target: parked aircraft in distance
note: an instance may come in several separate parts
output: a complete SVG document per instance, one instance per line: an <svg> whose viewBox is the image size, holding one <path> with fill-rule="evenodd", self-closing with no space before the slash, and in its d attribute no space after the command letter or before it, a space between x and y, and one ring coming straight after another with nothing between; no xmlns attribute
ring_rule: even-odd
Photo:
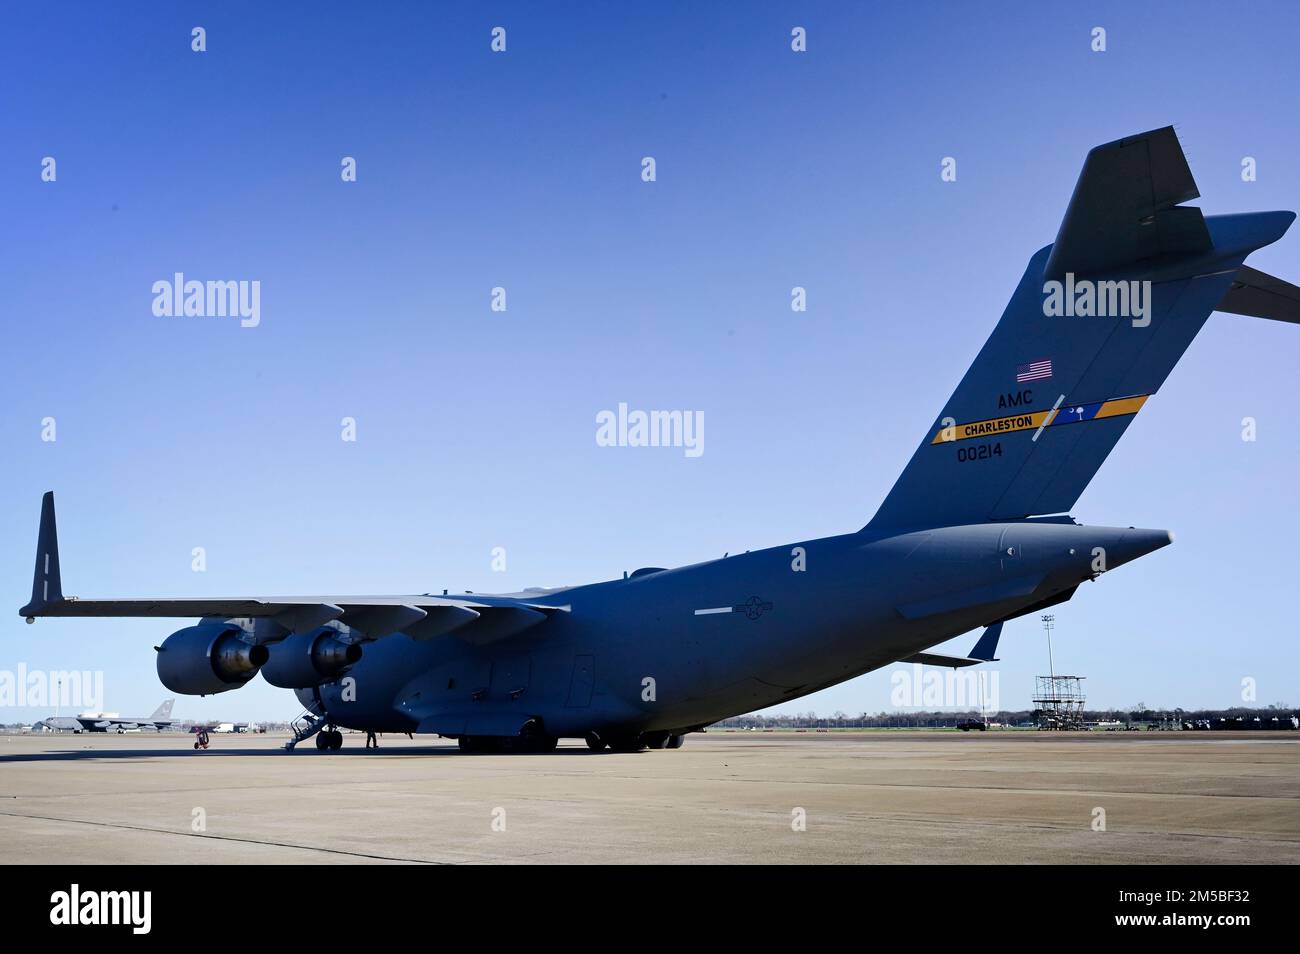
<svg viewBox="0 0 1300 954"><path fill-rule="evenodd" d="M1247 255L1280 239L1296 216L1282 211L1207 217L1186 203L1199 195L1175 133L1168 127L1096 147L1089 153L1054 243L1035 253L999 322L870 522L855 532L749 552L674 569L647 567L603 583L502 595L313 596L292 598L76 599L62 593L53 494L43 501L32 596L19 613L29 617L201 617L156 646L158 676L172 692L204 695L239 688L260 673L270 684L294 690L310 714L294 741L318 731L318 748L338 749L342 727L380 732L434 733L457 739L464 751L549 751L559 738L585 738L591 748L677 747L687 733L729 716L784 703L899 660L962 667L991 659L1003 622L1070 600L1080 585L1172 542L1167 530L1079 525L1068 513L1136 415L1157 391L1213 311L1300 322L1300 289L1244 265ZM968 658L935 654L930 647L983 626L986 633ZM1153 442L1180 425L1177 408L1153 410L1162 428L1142 435Z"/></svg>
<svg viewBox="0 0 1300 954"><path fill-rule="evenodd" d="M122 717L115 714L101 713L85 713L70 717L52 717L34 722L32 729L46 729L55 731L90 732L113 732L122 733L146 728L160 730L181 725L183 721L170 718L175 699L167 699L148 717Z"/></svg>

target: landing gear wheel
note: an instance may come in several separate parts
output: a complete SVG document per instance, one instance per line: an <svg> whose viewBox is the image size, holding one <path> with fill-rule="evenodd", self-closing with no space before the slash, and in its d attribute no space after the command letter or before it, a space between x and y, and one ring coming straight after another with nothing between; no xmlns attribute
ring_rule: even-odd
<svg viewBox="0 0 1300 954"><path fill-rule="evenodd" d="M667 733L648 733L643 738L643 743L647 748L656 750L665 748L669 737Z"/></svg>
<svg viewBox="0 0 1300 954"><path fill-rule="evenodd" d="M490 751L492 741L490 738L474 736L461 736L458 740L459 749L462 753L471 754L481 754Z"/></svg>
<svg viewBox="0 0 1300 954"><path fill-rule="evenodd" d="M647 747L640 734L634 734L636 735L614 736L609 739L609 745L612 751L623 753L631 753L638 752Z"/></svg>
<svg viewBox="0 0 1300 954"><path fill-rule="evenodd" d="M673 734L675 735L670 735L667 741L666 748L671 749L677 749L681 748L685 740L685 734Z"/></svg>
<svg viewBox="0 0 1300 954"><path fill-rule="evenodd" d="M333 752L341 749L343 742L343 737L340 730L335 729L331 732L330 747Z"/></svg>
<svg viewBox="0 0 1300 954"><path fill-rule="evenodd" d="M588 732L585 737L586 744L591 751L603 751L606 746L606 741L594 732Z"/></svg>
<svg viewBox="0 0 1300 954"><path fill-rule="evenodd" d="M331 743L330 733L326 730L317 734L316 739L316 746L318 750L325 751L329 750Z"/></svg>
<svg viewBox="0 0 1300 954"><path fill-rule="evenodd" d="M518 736L504 739L502 747L506 752L529 754L539 754L554 751L558 744L558 739L546 733L540 719L532 719L522 727Z"/></svg>

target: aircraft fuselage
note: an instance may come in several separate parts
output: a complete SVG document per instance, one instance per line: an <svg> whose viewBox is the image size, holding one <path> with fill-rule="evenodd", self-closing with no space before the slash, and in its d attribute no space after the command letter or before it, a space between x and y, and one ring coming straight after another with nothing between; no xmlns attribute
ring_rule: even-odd
<svg viewBox="0 0 1300 954"><path fill-rule="evenodd" d="M564 737L617 728L618 732L683 730L786 701L886 665L980 626L1067 598L1078 584L1170 542L1166 531L1084 527L1065 522L1032 521L932 529L888 535L852 534L801 542L674 569L640 572L619 580L528 595L533 602L570 608L519 636L483 647L452 637L421 643L399 635L373 640L345 679L319 687L319 700L333 723L353 729L509 736L528 718L540 720L548 734ZM314 690L298 690L305 702L313 699Z"/></svg>

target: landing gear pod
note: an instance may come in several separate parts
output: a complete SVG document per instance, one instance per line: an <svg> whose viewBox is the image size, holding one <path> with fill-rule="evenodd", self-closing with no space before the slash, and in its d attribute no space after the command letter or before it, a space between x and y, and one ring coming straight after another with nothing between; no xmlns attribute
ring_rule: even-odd
<svg viewBox="0 0 1300 954"><path fill-rule="evenodd" d="M357 643L346 643L339 639L334 630L326 629L310 633L293 635L270 646L270 659L261 669L264 679L273 686L291 689L311 688L339 677L362 658L362 646Z"/></svg>
<svg viewBox="0 0 1300 954"><path fill-rule="evenodd" d="M208 695L236 688L251 680L269 657L268 648L243 641L238 626L222 623L204 623L174 632L158 649L157 669L160 680L170 691L190 695Z"/></svg>

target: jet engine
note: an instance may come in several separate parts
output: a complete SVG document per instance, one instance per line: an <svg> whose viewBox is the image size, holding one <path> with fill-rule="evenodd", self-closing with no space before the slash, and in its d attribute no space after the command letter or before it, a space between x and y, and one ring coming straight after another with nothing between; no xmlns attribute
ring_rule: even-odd
<svg viewBox="0 0 1300 954"><path fill-rule="evenodd" d="M362 658L362 646L357 643L348 643L338 638L335 630L327 628L313 632L292 635L270 646L270 657L261 670L266 681L274 686L290 689L311 688L339 677Z"/></svg>
<svg viewBox="0 0 1300 954"><path fill-rule="evenodd" d="M249 643L242 639L240 627L227 623L201 623L171 634L158 649L157 670L161 682L171 691L189 695L208 695L240 687L253 678L270 657L266 646Z"/></svg>

